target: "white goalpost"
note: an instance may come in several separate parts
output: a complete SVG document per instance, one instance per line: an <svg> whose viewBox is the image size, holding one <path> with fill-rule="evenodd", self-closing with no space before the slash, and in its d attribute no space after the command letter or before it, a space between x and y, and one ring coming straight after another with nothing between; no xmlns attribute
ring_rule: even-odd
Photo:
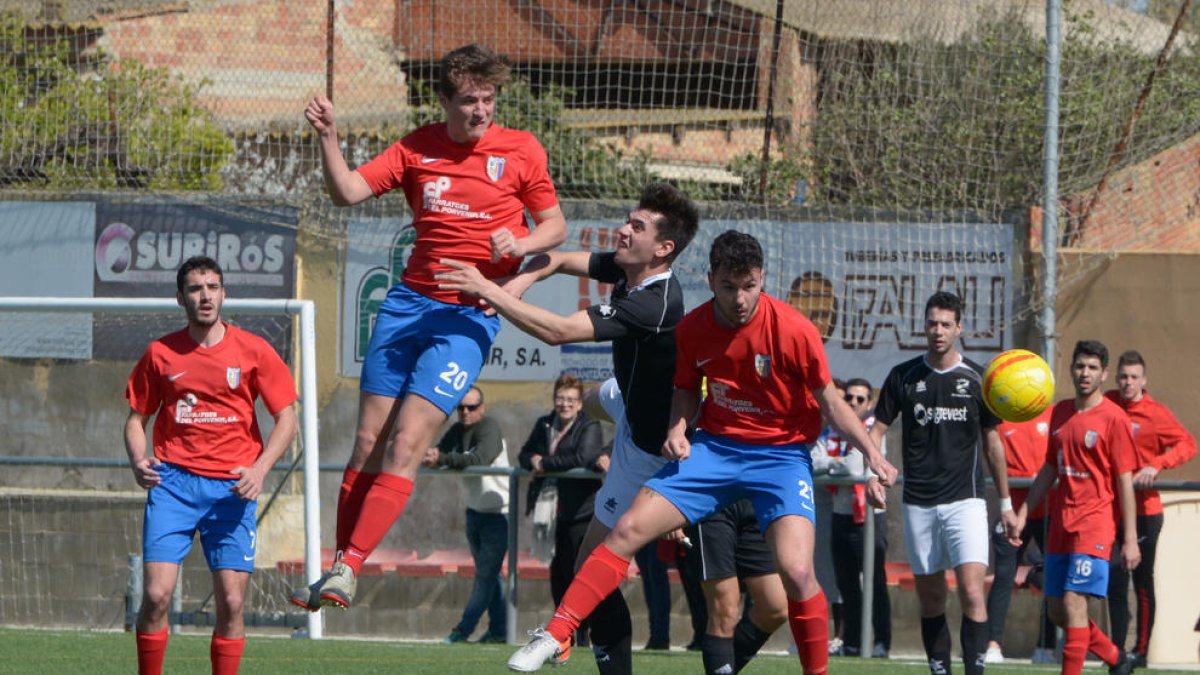
<svg viewBox="0 0 1200 675"><path fill-rule="evenodd" d="M321 573L320 532L319 468L315 339L315 304L310 300L284 299L228 299L222 307L229 315L250 314L296 317L299 323L299 356L297 365L299 369L300 433L303 451L304 560L305 576L308 583L316 581ZM51 314L167 314L180 312L182 308L172 299L147 298L0 297L0 312ZM320 612L308 614L308 637L319 640L324 633Z"/></svg>

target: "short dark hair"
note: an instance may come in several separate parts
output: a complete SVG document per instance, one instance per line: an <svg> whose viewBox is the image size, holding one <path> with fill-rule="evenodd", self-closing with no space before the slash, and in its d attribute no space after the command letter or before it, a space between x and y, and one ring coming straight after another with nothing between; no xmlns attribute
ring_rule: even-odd
<svg viewBox="0 0 1200 675"><path fill-rule="evenodd" d="M711 245L709 259L711 273L724 272L739 275L748 273L754 269L762 269L764 264L764 257L762 247L756 238L751 235L733 230L727 230L714 239Z"/></svg>
<svg viewBox="0 0 1200 675"><path fill-rule="evenodd" d="M185 293L186 278L189 273L196 270L214 272L219 278L223 286L223 271L217 262L213 259L207 256L193 256L185 261L178 270L177 275L177 291L181 294Z"/></svg>
<svg viewBox="0 0 1200 675"><path fill-rule="evenodd" d="M1127 350L1120 355L1118 361L1118 368L1123 366L1136 365L1142 366L1144 371L1146 366L1145 361L1141 354L1135 350Z"/></svg>
<svg viewBox="0 0 1200 675"><path fill-rule="evenodd" d="M498 92L503 84L507 83L511 74L511 63L507 58L487 48L477 44L469 44L448 53L441 59L437 87L438 92L450 99L464 84L469 82L478 85L493 85Z"/></svg>
<svg viewBox="0 0 1200 675"><path fill-rule="evenodd" d="M657 224L657 241L673 241L675 245L673 251L667 258L667 262L672 262L684 251L694 237L698 229L699 217L696 207L681 190L667 183L651 183L645 187L640 197L637 208L653 211L662 215Z"/></svg>
<svg viewBox="0 0 1200 675"><path fill-rule="evenodd" d="M835 388L843 391L847 388L846 382L839 378L833 377L831 381Z"/></svg>
<svg viewBox="0 0 1200 675"><path fill-rule="evenodd" d="M1101 342L1097 340L1081 340L1076 342L1072 355L1071 363L1074 364L1077 358L1081 355L1095 357L1099 359L1102 368L1107 368L1109 360L1109 352L1106 346Z"/></svg>
<svg viewBox="0 0 1200 675"><path fill-rule="evenodd" d="M956 323L961 322L963 303L962 299L958 295L945 291L937 291L927 301L924 312L924 317L928 318L929 310L933 308L953 311Z"/></svg>
<svg viewBox="0 0 1200 675"><path fill-rule="evenodd" d="M870 382L864 378L858 377L849 379L844 385L847 390L851 387L858 386L866 388L869 392L873 392L873 388Z"/></svg>

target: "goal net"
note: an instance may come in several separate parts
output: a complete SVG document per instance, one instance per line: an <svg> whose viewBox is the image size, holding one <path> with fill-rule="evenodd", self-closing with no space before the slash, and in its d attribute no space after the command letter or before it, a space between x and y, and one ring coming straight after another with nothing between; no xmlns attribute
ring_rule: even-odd
<svg viewBox="0 0 1200 675"><path fill-rule="evenodd" d="M763 218L821 227L829 236L798 235L808 254L833 261L818 270L825 304L850 307L864 276L902 285L909 265L891 237L877 237L877 224L915 224L935 229L961 222L1000 224L1012 232L1006 341L1027 344L1021 325L1044 304L1037 277L1040 249L1046 1L1034 0L959 3L820 0L744 0L616 2L314 2L205 0L187 3L129 0L104 5L69 1L20 4L0 22L0 41L11 46L0 61L0 100L9 102L0 131L0 191L9 200L88 192L245 196L300 209L300 228L314 240L341 247L356 221L406 223L411 217L396 196L338 210L324 197L317 143L301 115L306 98L326 92L335 100L345 156L356 167L441 111L431 88L440 57L472 41L501 51L513 61L515 80L501 92L496 119L503 125L533 131L547 149L552 176L563 199L630 201L648 179L671 180L702 201L756 207ZM1098 262L1125 251L1178 251L1196 249L1193 157L1200 139L1200 63L1195 59L1200 11L1182 0L1064 0L1063 15L1058 287L1065 291L1085 278ZM920 257L950 255L948 263L912 275L922 296L976 272L975 256L991 239L961 239L950 247L935 237L904 249ZM790 293L791 276L766 289L780 295ZM845 336L856 326L833 323L831 338ZM882 339L896 345L906 339L894 330Z"/></svg>
<svg viewBox="0 0 1200 675"><path fill-rule="evenodd" d="M131 369L151 340L179 329L183 315L173 300L124 298L0 297L0 400L5 401L5 431L0 441L0 572L0 624L120 628L131 624L140 590L141 523L146 494L132 480L123 444L124 422L129 410L123 391ZM311 301L229 299L224 305L223 318L266 338L296 373L301 429L297 443L272 472L259 499L256 568L245 605L248 625L313 628L306 619L287 611L286 594L298 580L295 569L282 569L277 563L319 556L319 541L307 534L318 531L313 309ZM215 617L211 577L198 541L183 564L172 624L211 625ZM265 438L270 431L272 418L259 403L259 423Z"/></svg>

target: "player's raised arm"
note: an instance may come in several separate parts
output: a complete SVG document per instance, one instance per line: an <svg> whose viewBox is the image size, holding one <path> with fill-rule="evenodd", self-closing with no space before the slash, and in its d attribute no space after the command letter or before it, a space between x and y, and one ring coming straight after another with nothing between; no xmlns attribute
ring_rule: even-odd
<svg viewBox="0 0 1200 675"><path fill-rule="evenodd" d="M560 206L556 205L551 208L532 213L535 225L525 237L518 238L508 228L499 228L492 232L490 238L492 246L492 259L495 263L505 256L520 258L530 254L546 252L557 247L565 241L567 231L565 218Z"/></svg>
<svg viewBox="0 0 1200 675"><path fill-rule="evenodd" d="M361 202L372 196L373 192L363 177L356 171L351 170L345 160L340 147L337 133L333 103L327 97L318 95L309 102L304 111L305 118L318 134L325 185L332 202L337 206L350 206Z"/></svg>

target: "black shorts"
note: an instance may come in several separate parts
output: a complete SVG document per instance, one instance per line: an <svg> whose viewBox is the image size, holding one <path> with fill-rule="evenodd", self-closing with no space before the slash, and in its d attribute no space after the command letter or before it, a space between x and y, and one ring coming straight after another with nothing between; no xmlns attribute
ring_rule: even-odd
<svg viewBox="0 0 1200 675"><path fill-rule="evenodd" d="M704 581L735 577L741 578L774 574L777 570L773 555L759 527L753 507L748 499L742 499L727 506L706 519L687 528L687 534L693 543L694 549L689 555L697 556L700 580Z"/></svg>

